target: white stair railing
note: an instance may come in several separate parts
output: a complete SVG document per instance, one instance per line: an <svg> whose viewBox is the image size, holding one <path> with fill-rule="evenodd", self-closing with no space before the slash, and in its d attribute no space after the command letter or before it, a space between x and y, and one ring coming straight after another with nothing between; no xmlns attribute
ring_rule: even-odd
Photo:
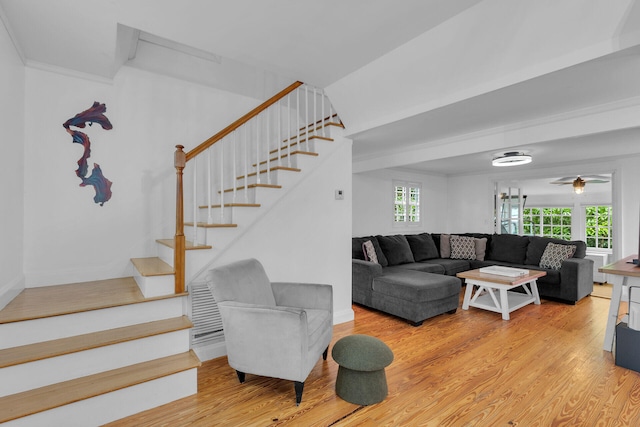
<svg viewBox="0 0 640 427"><path fill-rule="evenodd" d="M250 193L252 188L272 185L272 171L294 165L292 158L297 151L312 151L312 138L326 137L329 122L340 123L322 89L296 82L192 150L184 154L181 146L177 146L175 159L178 182L177 198L186 197L188 201L176 200L176 252L184 250L185 240L183 228L184 224L179 224L178 217L189 218L192 228L189 238L193 245L212 244L205 241L207 233L198 229L203 226L227 222L225 205L237 203L255 203L254 195ZM176 254L174 265L176 272L176 292L180 289L184 290L184 266L179 266L182 258ZM183 206L187 206L190 211L186 216L177 212ZM182 182L189 183L190 191L183 191ZM219 206L220 214L214 215L214 206ZM183 180L182 173L189 175Z"/></svg>

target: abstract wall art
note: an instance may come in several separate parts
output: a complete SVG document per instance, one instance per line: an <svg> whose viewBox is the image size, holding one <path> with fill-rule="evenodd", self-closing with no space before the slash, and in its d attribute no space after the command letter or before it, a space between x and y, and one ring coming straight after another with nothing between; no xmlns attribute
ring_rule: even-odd
<svg viewBox="0 0 640 427"><path fill-rule="evenodd" d="M80 187L93 186L95 190L94 202L102 206L111 198L112 194L111 190L112 182L104 176L100 167L97 163L93 163L93 169L88 177L88 162L91 152L91 144L88 135L80 131L71 129L71 127L80 128L84 129L86 125L92 126L93 123L99 123L104 130L108 130L112 129L112 125L109 120L105 115L106 109L106 105L96 101L89 109L77 114L72 118L66 121L63 126L72 137L72 142L82 145L84 150L81 158L77 161L78 167L76 174L81 180Z"/></svg>

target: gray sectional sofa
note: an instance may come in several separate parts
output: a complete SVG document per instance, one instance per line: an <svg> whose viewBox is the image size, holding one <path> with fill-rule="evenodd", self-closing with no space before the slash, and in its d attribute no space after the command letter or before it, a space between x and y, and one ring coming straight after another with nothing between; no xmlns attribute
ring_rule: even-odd
<svg viewBox="0 0 640 427"><path fill-rule="evenodd" d="M352 238L352 299L356 303L383 311L408 320L415 325L421 324L423 320L447 312L456 312L462 282L454 275L466 270L495 265L545 271L547 275L538 280L539 297L573 304L593 292L593 261L586 258L586 244L582 241L569 241L540 237L478 233L440 234L420 233L422 234L356 237ZM556 266L549 266L549 250L545 255L545 251L551 242L550 249L574 250L570 258L556 261ZM364 242L371 242L367 246L369 254L363 248ZM460 249L461 242L466 243L466 249ZM452 253L452 243L455 248Z"/></svg>

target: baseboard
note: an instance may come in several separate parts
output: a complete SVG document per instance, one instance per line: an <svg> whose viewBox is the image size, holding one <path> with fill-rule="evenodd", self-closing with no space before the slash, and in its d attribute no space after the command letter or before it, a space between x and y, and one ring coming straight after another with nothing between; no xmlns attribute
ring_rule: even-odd
<svg viewBox="0 0 640 427"><path fill-rule="evenodd" d="M25 287L25 280L24 275L20 275L20 276L9 282L0 288L0 310L12 301Z"/></svg>
<svg viewBox="0 0 640 427"><path fill-rule="evenodd" d="M334 312L334 325L344 323L351 321L353 321L355 317L354 312L352 308L348 308L350 309L340 311L338 312Z"/></svg>
<svg viewBox="0 0 640 427"><path fill-rule="evenodd" d="M202 345L191 348L196 354L201 361L211 360L216 358L221 357L226 355L226 346L224 342L225 341Z"/></svg>

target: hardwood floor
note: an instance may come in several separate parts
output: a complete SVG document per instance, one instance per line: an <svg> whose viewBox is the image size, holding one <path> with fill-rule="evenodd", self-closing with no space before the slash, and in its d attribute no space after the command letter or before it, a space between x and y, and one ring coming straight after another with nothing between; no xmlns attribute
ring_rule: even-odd
<svg viewBox="0 0 640 427"><path fill-rule="evenodd" d="M369 406L358 406L342 400L334 392L337 365L329 355L327 361L319 361L307 380L301 405L295 407L293 384L287 381L248 375L245 384L239 384L234 371L228 366L224 357L205 362L199 370L199 391L197 395L109 424L118 426L450 426L640 426L640 373L615 366L612 354L602 350L609 299L588 297L573 306L543 300L540 306L529 305L511 314L511 321L503 321L499 314L472 308L468 311L459 310L453 315L444 314L428 320L421 327L414 327L395 317L354 305L355 321L335 326L333 342L344 336L356 333L372 335L384 341L394 352L394 361L386 370L390 396L381 403Z"/></svg>

